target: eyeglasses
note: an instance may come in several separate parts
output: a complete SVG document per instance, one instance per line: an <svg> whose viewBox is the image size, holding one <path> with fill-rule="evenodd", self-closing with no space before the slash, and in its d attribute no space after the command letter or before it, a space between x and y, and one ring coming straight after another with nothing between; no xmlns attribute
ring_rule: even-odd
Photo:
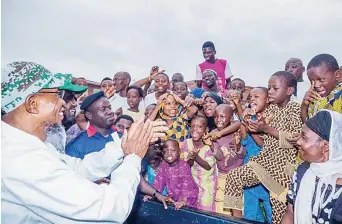
<svg viewBox="0 0 342 224"><path fill-rule="evenodd" d="M63 98L65 91L63 90L59 90L56 92L41 91L36 93L49 94L58 94L56 95L60 98Z"/></svg>
<svg viewBox="0 0 342 224"><path fill-rule="evenodd" d="M126 78L114 78L113 81L126 80Z"/></svg>

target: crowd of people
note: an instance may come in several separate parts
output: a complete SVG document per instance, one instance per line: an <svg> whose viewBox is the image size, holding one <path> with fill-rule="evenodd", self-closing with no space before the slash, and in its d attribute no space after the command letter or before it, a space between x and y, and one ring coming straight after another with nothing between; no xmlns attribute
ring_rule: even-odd
<svg viewBox="0 0 342 224"><path fill-rule="evenodd" d="M194 80L185 81L182 73L176 73L169 77L162 68L154 66L146 77L132 84L129 72L117 72L113 78L107 77L101 81L101 91L88 95L86 79L58 73L54 75L43 66L30 62L17 62L9 64L2 72L2 163L2 209L5 220L19 224L22 220L61 223L76 221L123 222L129 214L137 189L145 195L144 200L155 198L167 206L172 203L177 210L186 206L206 211L269 223L342 223L342 68L331 54L320 54L312 58L306 67L299 58L291 58L284 63L284 70L269 75L268 83L247 91L244 79L234 77L226 60L217 58L213 42L207 42L201 47L205 61L197 66ZM195 88L188 88L191 82L195 84Z"/></svg>

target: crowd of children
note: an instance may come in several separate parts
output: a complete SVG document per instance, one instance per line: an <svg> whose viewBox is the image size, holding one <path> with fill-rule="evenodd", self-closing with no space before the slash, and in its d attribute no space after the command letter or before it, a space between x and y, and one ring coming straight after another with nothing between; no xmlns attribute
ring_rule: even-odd
<svg viewBox="0 0 342 224"><path fill-rule="evenodd" d="M113 112L124 115L126 120L135 121L141 118L166 121L168 129L165 137L149 147L144 163L144 176L149 184L168 198L169 202L174 204L177 209L187 206L207 211L231 215L256 221L280 224L287 208L287 195L293 175L300 162L296 143L300 136L303 123L323 109L328 109L342 114L342 70L333 56L326 54L317 55L307 64L307 78L303 79L305 68L300 59L292 58L285 63L284 71L279 71L271 74L266 85L246 91L245 82L239 78L231 80L231 71L226 61L215 57L215 46L209 41L203 45L203 54L206 61L197 67L197 88L190 89L181 74L177 73L171 78L157 66L153 67L149 77L138 83L120 91L126 91L119 96L126 99L127 105L117 106L117 100L112 103ZM117 79L104 78L100 86L109 100L120 93L114 89L119 85L114 84ZM80 113L77 125L83 130L87 129L84 119ZM124 129L128 127L117 127L117 129ZM144 200L151 199L147 195ZM150 85L154 82L152 91ZM114 123L118 126L118 120Z"/></svg>

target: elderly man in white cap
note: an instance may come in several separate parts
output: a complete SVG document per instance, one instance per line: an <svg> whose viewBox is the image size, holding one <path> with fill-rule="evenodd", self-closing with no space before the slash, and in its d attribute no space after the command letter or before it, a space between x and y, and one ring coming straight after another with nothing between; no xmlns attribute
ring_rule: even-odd
<svg viewBox="0 0 342 224"><path fill-rule="evenodd" d="M63 118L64 102L57 87L62 86L50 71L35 63L29 62L13 62L2 70L2 103L1 108L6 114L2 116L2 133L1 137L2 157L1 185L2 217L3 223L87 223L91 222L102 223L123 223L130 213L140 179L141 158L145 155L150 141L163 135L159 131L166 130L164 126L149 121L145 123L141 121L134 124L129 132L123 136L122 147L114 142L108 143L105 148L99 152L89 154L82 160L76 159L60 153L51 145L44 143L46 136L46 128L52 124L60 124ZM92 182L107 176L111 174L112 178L109 185L98 185Z"/></svg>

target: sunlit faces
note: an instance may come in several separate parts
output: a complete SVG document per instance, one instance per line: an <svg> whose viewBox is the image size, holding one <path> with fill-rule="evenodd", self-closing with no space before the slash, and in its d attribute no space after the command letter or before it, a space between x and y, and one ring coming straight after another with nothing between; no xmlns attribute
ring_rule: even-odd
<svg viewBox="0 0 342 224"><path fill-rule="evenodd" d="M213 117L215 113L215 110L218 104L217 103L214 99L208 96L204 99L203 108L203 110L206 116L209 117Z"/></svg>
<svg viewBox="0 0 342 224"><path fill-rule="evenodd" d="M130 120L124 119L126 118L122 118L116 122L115 127L116 127L118 132L122 134L124 133L124 130L129 130L129 129L131 126L133 122Z"/></svg>
<svg viewBox="0 0 342 224"><path fill-rule="evenodd" d="M137 89L132 88L128 90L127 95L127 102L131 109L132 108L138 109L140 103L142 99L142 97L141 97L138 89Z"/></svg>
<svg viewBox="0 0 342 224"><path fill-rule="evenodd" d="M207 125L207 120L205 117L197 116L196 117L192 119L190 128L191 136L193 140L193 141L197 141L201 140L204 135L208 130Z"/></svg>
<svg viewBox="0 0 342 224"><path fill-rule="evenodd" d="M178 113L179 108L179 104L174 98L172 95L168 95L164 103L165 103L164 110L164 114L170 117L175 117Z"/></svg>
<svg viewBox="0 0 342 224"><path fill-rule="evenodd" d="M188 93L187 85L183 82L177 82L173 84L173 92L179 96L182 100L186 100L185 99L189 92Z"/></svg>
<svg viewBox="0 0 342 224"><path fill-rule="evenodd" d="M233 80L231 83L230 89L236 90L242 92L245 90L245 83L243 81L239 80Z"/></svg>
<svg viewBox="0 0 342 224"><path fill-rule="evenodd" d="M280 104L282 103L292 95L292 93L287 85L285 80L284 79L284 78L276 76L271 76L271 77L268 83L268 94L269 102L273 104Z"/></svg>
<svg viewBox="0 0 342 224"><path fill-rule="evenodd" d="M216 52L212 47L206 47L202 49L203 56L205 59L205 60L209 61L213 61L215 60L215 56Z"/></svg>
<svg viewBox="0 0 342 224"><path fill-rule="evenodd" d="M179 144L177 141L169 139L170 140L165 141L162 148L162 152L164 160L171 165L174 165L178 160L180 156L180 151Z"/></svg>
<svg viewBox="0 0 342 224"><path fill-rule="evenodd" d="M232 122L233 114L233 110L229 105L225 104L221 104L216 107L214 119L215 125L219 131L223 129L228 126Z"/></svg>
<svg viewBox="0 0 342 224"><path fill-rule="evenodd" d="M297 142L298 145L300 150L299 149L299 154L302 160L309 162L324 162L328 160L329 152L329 143L321 138L314 132L304 125L304 126L301 133L301 137Z"/></svg>
<svg viewBox="0 0 342 224"><path fill-rule="evenodd" d="M115 83L111 80L104 80L103 82L102 80L101 87L101 91L105 92L106 93L109 89L113 88L114 84Z"/></svg>
<svg viewBox="0 0 342 224"><path fill-rule="evenodd" d="M115 120L114 112L111 109L111 105L106 97L103 97L98 99L89 106L85 111L85 115L91 124L95 126L95 127L106 128L110 128L113 124Z"/></svg>
<svg viewBox="0 0 342 224"><path fill-rule="evenodd" d="M155 87L157 92L162 93L166 93L167 89L168 89L170 84L169 81L168 76L166 74L162 73L160 74L158 74L155 78Z"/></svg>
<svg viewBox="0 0 342 224"><path fill-rule="evenodd" d="M42 89L37 93L33 95L29 96L25 103L26 108L32 115L36 117L43 122L53 124L61 124L64 116L65 104L64 100L61 98L62 94L56 87L51 89Z"/></svg>
<svg viewBox="0 0 342 224"><path fill-rule="evenodd" d="M149 105L146 107L144 115L145 115L145 118L149 118L156 107L156 105L154 104L150 104L152 105Z"/></svg>
<svg viewBox="0 0 342 224"><path fill-rule="evenodd" d="M266 109L268 101L268 93L267 89L257 88L255 88L251 90L249 95L250 99L250 106L252 110L254 110L255 113L258 113L263 111Z"/></svg>
<svg viewBox="0 0 342 224"><path fill-rule="evenodd" d="M298 78L302 77L303 72L305 71L305 67L303 66L301 61L297 60L290 60L286 63L285 67L285 71L287 71L291 73L296 76L296 79L300 79Z"/></svg>
<svg viewBox="0 0 342 224"><path fill-rule="evenodd" d="M325 97L329 95L334 88L336 87L337 83L337 77L335 72L329 70L327 66L323 65L321 65L321 66L309 68L307 72L309 80L312 82L314 81L314 89L321 97Z"/></svg>
<svg viewBox="0 0 342 224"><path fill-rule="evenodd" d="M214 72L210 71L204 71L202 80L209 88L213 87L216 83L216 74Z"/></svg>

